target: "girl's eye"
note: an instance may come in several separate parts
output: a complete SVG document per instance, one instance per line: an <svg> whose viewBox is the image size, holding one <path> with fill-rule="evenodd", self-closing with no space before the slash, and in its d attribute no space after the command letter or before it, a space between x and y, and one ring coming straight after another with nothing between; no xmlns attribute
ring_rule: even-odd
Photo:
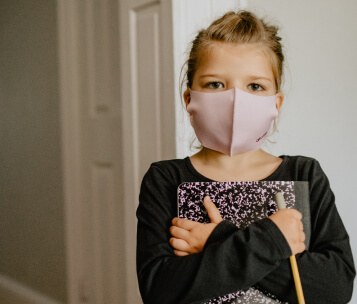
<svg viewBox="0 0 357 304"><path fill-rule="evenodd" d="M220 89L224 88L224 86L222 82L214 81L215 82L210 82L206 84L206 88L213 89Z"/></svg>
<svg viewBox="0 0 357 304"><path fill-rule="evenodd" d="M261 91L265 89L260 85L256 83L253 83L248 85L248 89L252 91Z"/></svg>

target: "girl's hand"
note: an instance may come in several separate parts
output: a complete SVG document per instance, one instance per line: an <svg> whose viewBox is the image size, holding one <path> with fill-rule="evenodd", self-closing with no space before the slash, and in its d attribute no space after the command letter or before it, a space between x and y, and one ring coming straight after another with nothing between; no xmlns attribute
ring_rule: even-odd
<svg viewBox="0 0 357 304"><path fill-rule="evenodd" d="M281 231L286 239L291 249L293 255L303 252L305 249L305 234L303 230L302 216L300 212L294 209L281 209L274 214L269 217L278 227Z"/></svg>
<svg viewBox="0 0 357 304"><path fill-rule="evenodd" d="M207 211L209 217L212 223L205 224L185 219L179 218L174 218L172 221L172 225L170 228L170 232L172 236L170 239L170 243L173 248L176 255L179 256L184 256L195 253L201 252L208 238L217 225L223 220L219 212L219 211L211 200L208 196L206 196L203 203Z"/></svg>

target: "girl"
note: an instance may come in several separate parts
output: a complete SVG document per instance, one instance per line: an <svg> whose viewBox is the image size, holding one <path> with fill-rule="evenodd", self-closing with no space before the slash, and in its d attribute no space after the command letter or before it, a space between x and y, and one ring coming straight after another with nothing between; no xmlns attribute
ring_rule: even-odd
<svg viewBox="0 0 357 304"><path fill-rule="evenodd" d="M138 221L137 248L137 268L140 290L144 303L279 303L284 302L297 303L288 256L296 254L307 303L347 303L351 297L355 272L348 235L338 214L328 180L316 159L299 156L274 156L262 150L260 146L283 103L281 88L284 55L276 27L269 25L248 11L228 13L211 24L207 29L200 31L194 40L187 64L187 88L184 94L185 104L196 134L202 145L201 151L188 158L153 163L143 179L137 212ZM232 223L222 219L216 207L207 196L203 202L212 223L205 224L177 218L177 187L184 182L237 181L262 181L305 181L309 183L311 226L311 237L309 249L305 251L302 215L296 210L290 209L282 210L243 229L239 229ZM230 106L235 99L239 100L233 111ZM233 134L227 131L233 123Z"/></svg>

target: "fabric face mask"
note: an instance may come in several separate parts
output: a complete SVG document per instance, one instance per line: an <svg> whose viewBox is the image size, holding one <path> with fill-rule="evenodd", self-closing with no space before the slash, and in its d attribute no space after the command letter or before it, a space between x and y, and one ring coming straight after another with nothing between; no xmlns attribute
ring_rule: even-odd
<svg viewBox="0 0 357 304"><path fill-rule="evenodd" d="M245 92L237 88L211 93L194 91L190 91L190 102L187 106L187 110L190 115L191 123L198 139L204 147L221 152L230 156L258 149L264 141L272 126L274 119L278 116L278 111L276 107L276 96L260 96Z"/></svg>

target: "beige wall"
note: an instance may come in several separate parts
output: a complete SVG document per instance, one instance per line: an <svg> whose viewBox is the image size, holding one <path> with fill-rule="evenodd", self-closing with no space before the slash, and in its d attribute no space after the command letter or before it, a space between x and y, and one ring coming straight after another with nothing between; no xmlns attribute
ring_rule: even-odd
<svg viewBox="0 0 357 304"><path fill-rule="evenodd" d="M1 141L0 152L0 275L8 277L49 297L64 302L66 297L66 288L63 199L60 139L57 47L56 1L40 0L35 1L19 0L1 0L0 5L0 137Z"/></svg>

